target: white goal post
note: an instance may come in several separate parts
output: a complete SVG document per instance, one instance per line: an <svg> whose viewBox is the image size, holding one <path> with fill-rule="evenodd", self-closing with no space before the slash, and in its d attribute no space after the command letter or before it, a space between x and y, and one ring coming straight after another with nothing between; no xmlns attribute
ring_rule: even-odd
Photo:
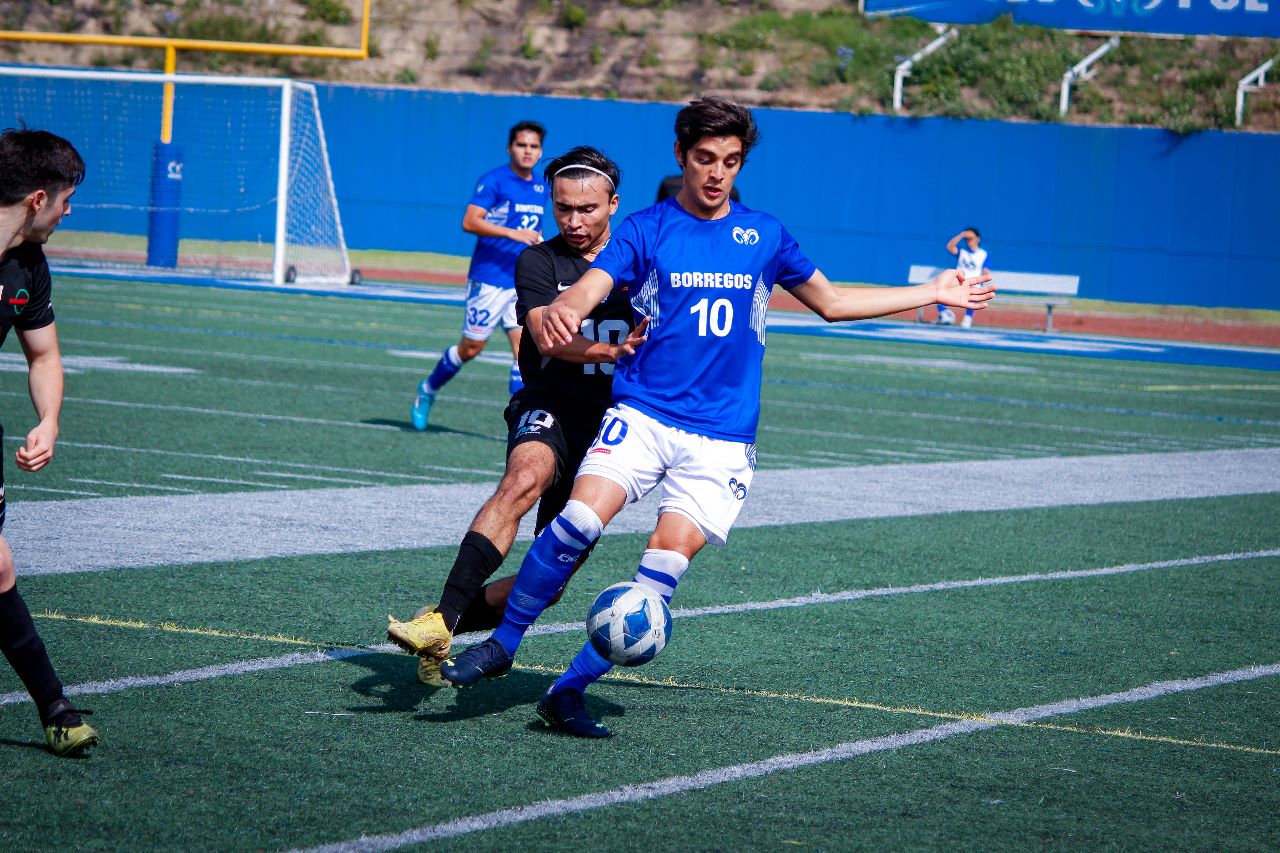
<svg viewBox="0 0 1280 853"><path fill-rule="evenodd" d="M72 202L72 213L45 249L52 263L62 268L88 271L108 269L129 270L143 277L195 276L287 282L349 283L353 275L345 243L315 85L288 79L0 66L0 126L49 130L72 141L85 159L87 176Z"/></svg>

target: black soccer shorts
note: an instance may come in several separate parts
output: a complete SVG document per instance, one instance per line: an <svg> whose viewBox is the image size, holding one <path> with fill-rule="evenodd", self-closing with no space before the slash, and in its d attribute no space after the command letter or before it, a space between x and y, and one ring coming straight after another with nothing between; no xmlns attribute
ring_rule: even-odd
<svg viewBox="0 0 1280 853"><path fill-rule="evenodd" d="M550 447L555 458L556 469L552 483L542 494L538 509L536 527L539 532L562 511L569 498L577 469L598 432L604 409L578 401L536 394L525 389L516 394L503 414L509 428L507 450L508 458L518 445L528 442L540 442Z"/></svg>

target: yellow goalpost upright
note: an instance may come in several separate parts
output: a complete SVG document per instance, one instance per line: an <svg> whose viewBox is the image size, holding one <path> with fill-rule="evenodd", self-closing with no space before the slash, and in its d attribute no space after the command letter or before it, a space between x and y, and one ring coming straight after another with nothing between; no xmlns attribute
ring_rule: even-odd
<svg viewBox="0 0 1280 853"><path fill-rule="evenodd" d="M269 278L276 283L304 280L350 281L352 274L343 238L314 85L281 78L177 74L177 54L180 50L361 60L368 58L370 0L363 0L359 47L334 47L143 36L42 32L0 31L0 41L163 49L164 73L56 69L27 66L0 67L0 122L56 128L95 155L89 172L100 199L86 195L78 207L90 214L77 218L102 239L84 236L64 260L71 265L142 267L139 249L140 216L146 215L146 268L161 273L210 274L236 278ZM181 110L187 138L175 141L176 111ZM274 131L276 141L267 152L263 131ZM256 245L271 244L270 258ZM224 139L222 153L210 144ZM148 157L145 136L154 140Z"/></svg>

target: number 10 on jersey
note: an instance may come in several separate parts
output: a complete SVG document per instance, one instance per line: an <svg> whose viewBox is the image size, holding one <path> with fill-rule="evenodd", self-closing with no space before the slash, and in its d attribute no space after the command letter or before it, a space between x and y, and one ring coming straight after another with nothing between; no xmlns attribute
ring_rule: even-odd
<svg viewBox="0 0 1280 853"><path fill-rule="evenodd" d="M718 337L724 337L728 335L731 329L733 320L733 304L727 299L717 299L712 303L707 297L692 305L689 312L696 315L698 319L698 336L705 337L710 333Z"/></svg>

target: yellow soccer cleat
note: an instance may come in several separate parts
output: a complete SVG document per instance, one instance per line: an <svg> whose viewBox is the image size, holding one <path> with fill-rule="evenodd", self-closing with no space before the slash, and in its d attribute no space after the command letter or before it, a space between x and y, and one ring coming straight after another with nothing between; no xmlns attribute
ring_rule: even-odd
<svg viewBox="0 0 1280 853"><path fill-rule="evenodd" d="M82 720L81 715L93 712L75 709L67 699L63 698L50 706L44 719L48 721L44 726L47 743L54 754L61 757L75 755L92 745L99 743L100 737L93 728Z"/></svg>
<svg viewBox="0 0 1280 853"><path fill-rule="evenodd" d="M440 675L440 667L444 659L423 656L418 659L417 676L419 681L426 686L439 687L453 686Z"/></svg>
<svg viewBox="0 0 1280 853"><path fill-rule="evenodd" d="M441 613L430 611L403 623L390 615L387 633L388 639L406 651L427 658L442 660L447 658L452 638L452 632L446 627Z"/></svg>

